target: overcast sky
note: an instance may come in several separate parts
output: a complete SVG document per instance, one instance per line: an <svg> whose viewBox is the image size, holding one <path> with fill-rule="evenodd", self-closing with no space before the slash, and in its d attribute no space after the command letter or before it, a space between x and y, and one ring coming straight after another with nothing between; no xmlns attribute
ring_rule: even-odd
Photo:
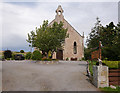
<svg viewBox="0 0 120 93"><path fill-rule="evenodd" d="M2 6L3 7L0 6L0 11L2 11L2 19L0 16L0 21L2 21L2 32L0 32L1 35L2 33L2 49L4 50L8 48L9 49L13 51L19 51L22 49L26 51L30 51L30 47L29 49L28 44L26 41L27 37L27 33L28 33L41 25L44 20L48 20L50 22L54 19L56 14L55 11L57 9L58 5L61 5L64 11L63 15L66 20L82 35L84 31L85 37L90 33L92 26L93 28L96 21L96 17L99 17L103 26L107 25L111 22L114 22L116 25L118 22L118 2L6 2L10 0L4 0L7 1L1 4ZM16 0L12 0L14 1Z"/></svg>

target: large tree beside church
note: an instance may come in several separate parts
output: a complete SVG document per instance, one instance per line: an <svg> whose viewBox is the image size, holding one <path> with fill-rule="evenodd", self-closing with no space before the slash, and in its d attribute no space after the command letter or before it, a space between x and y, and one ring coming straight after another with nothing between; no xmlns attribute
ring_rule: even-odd
<svg viewBox="0 0 120 93"><path fill-rule="evenodd" d="M102 58L105 59L103 58L108 58L108 60L120 60L120 50L119 52L120 46L120 24L119 22L116 26L113 22L111 22L107 25L106 26L102 26L102 24L100 24L100 21L98 17L97 19L97 23L96 21L95 26L91 31L87 40L87 45L88 49L94 49L94 48L99 46L99 41L101 41L103 46L102 51Z"/></svg>
<svg viewBox="0 0 120 93"><path fill-rule="evenodd" d="M27 42L31 44L30 45L31 47L35 47L39 50L43 52L41 53L46 56L47 57L48 57L48 53L50 52L52 56L53 54L53 53L57 51L57 49L63 48L63 46L65 39L68 35L67 34L67 29L65 29L63 28L63 24L61 21L59 24L56 22L54 22L52 26L48 26L48 21L44 21L42 25L41 24L40 28L37 28L37 26L35 31L30 31L32 32L28 33L28 37Z"/></svg>

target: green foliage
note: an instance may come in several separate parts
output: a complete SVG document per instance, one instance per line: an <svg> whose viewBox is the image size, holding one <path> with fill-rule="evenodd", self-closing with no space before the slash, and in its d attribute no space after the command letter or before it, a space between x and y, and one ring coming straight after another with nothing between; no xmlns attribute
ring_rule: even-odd
<svg viewBox="0 0 120 93"><path fill-rule="evenodd" d="M82 57L82 60L85 60L85 57Z"/></svg>
<svg viewBox="0 0 120 93"><path fill-rule="evenodd" d="M56 22L54 22L52 26L48 26L48 21L44 21L42 26L39 27L41 28L36 28L36 32L31 31L29 35L28 33L28 38L27 42L28 42L30 43L32 47L36 47L37 48L41 51L42 51L42 54L46 56L48 59L48 52L51 51L51 55L53 55L54 52L57 51L58 48L63 48L63 44L65 40L65 38L69 35L65 34L67 33L67 29L65 29L63 28L63 24L61 21L59 24Z"/></svg>
<svg viewBox="0 0 120 93"><path fill-rule="evenodd" d="M100 88L101 90L106 92L113 93L119 93L120 91L120 87L118 86L116 86L116 89L111 89L113 88L109 87Z"/></svg>
<svg viewBox="0 0 120 93"><path fill-rule="evenodd" d="M66 60L67 61L70 59L67 57Z"/></svg>
<svg viewBox="0 0 120 93"><path fill-rule="evenodd" d="M13 57L12 56L12 52L10 50L6 50L5 52L4 50L4 57L5 59Z"/></svg>
<svg viewBox="0 0 120 93"><path fill-rule="evenodd" d="M7 58L7 60L10 60L10 58Z"/></svg>
<svg viewBox="0 0 120 93"><path fill-rule="evenodd" d="M57 59L52 59L52 61L60 61Z"/></svg>
<svg viewBox="0 0 120 93"><path fill-rule="evenodd" d="M94 24L96 25L91 29L91 33L89 35L89 39L87 36L87 41L86 41L88 48L92 48L97 47L99 46L100 36L99 36L102 30L102 25L99 23L101 22L97 16L96 20L98 21Z"/></svg>
<svg viewBox="0 0 120 93"><path fill-rule="evenodd" d="M106 64L105 65L109 67L111 70L111 68L114 69L120 68L120 61L108 61L105 60L101 62ZM91 74L92 76L93 74L93 65L96 65L97 62L95 61L89 61L89 70Z"/></svg>
<svg viewBox="0 0 120 93"><path fill-rule="evenodd" d="M52 59L44 58L43 57L42 61L52 61Z"/></svg>
<svg viewBox="0 0 120 93"><path fill-rule="evenodd" d="M93 76L93 65L96 65L96 61L89 61L89 70L92 76Z"/></svg>
<svg viewBox="0 0 120 93"><path fill-rule="evenodd" d="M31 59L32 53L31 52L27 52L25 58L27 59Z"/></svg>
<svg viewBox="0 0 120 93"><path fill-rule="evenodd" d="M105 26L105 27L100 24L100 21L98 17L97 20L97 21L94 28L92 29L90 35L89 33L89 37L88 37L86 42L87 44L88 49L92 49L99 46L99 41L101 41L103 46L102 51L102 56L103 60L104 58L108 58L108 60L120 60L120 50L119 52L120 46L120 23L116 24L118 25L116 27L113 22L109 23L110 24Z"/></svg>
<svg viewBox="0 0 120 93"><path fill-rule="evenodd" d="M24 53L24 50L20 50L20 53Z"/></svg>
<svg viewBox="0 0 120 93"><path fill-rule="evenodd" d="M15 55L16 54L12 53L12 60L15 60Z"/></svg>
<svg viewBox="0 0 120 93"><path fill-rule="evenodd" d="M39 52L41 51L35 50L32 55L32 59L35 60L41 60L42 56L43 55Z"/></svg>
<svg viewBox="0 0 120 93"><path fill-rule="evenodd" d="M84 54L85 60L90 60L91 58L91 53L92 51L88 48L84 48Z"/></svg>
<svg viewBox="0 0 120 93"><path fill-rule="evenodd" d="M120 64L120 61L101 61L104 63L110 68L119 68Z"/></svg>

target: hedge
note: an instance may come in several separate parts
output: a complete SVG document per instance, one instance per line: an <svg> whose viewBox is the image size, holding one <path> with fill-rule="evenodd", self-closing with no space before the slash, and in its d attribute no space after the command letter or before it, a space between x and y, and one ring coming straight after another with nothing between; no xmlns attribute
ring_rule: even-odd
<svg viewBox="0 0 120 93"><path fill-rule="evenodd" d="M39 52L41 51L35 50L32 55L32 60L41 60L42 56L43 55Z"/></svg>
<svg viewBox="0 0 120 93"><path fill-rule="evenodd" d="M117 68L115 69L120 68L120 61L105 61L105 60L101 62L105 63L109 68Z"/></svg>
<svg viewBox="0 0 120 93"><path fill-rule="evenodd" d="M27 52L25 58L27 59L31 59L32 53L31 52Z"/></svg>

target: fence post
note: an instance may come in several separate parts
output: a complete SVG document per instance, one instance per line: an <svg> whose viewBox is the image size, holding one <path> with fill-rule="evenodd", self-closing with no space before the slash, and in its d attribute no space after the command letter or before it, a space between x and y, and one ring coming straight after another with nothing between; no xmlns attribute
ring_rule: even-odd
<svg viewBox="0 0 120 93"><path fill-rule="evenodd" d="M108 76L109 70L108 72L108 68L109 67L100 65L98 66L94 65L93 68L93 83L97 88L102 87L108 87L109 85L109 80Z"/></svg>

